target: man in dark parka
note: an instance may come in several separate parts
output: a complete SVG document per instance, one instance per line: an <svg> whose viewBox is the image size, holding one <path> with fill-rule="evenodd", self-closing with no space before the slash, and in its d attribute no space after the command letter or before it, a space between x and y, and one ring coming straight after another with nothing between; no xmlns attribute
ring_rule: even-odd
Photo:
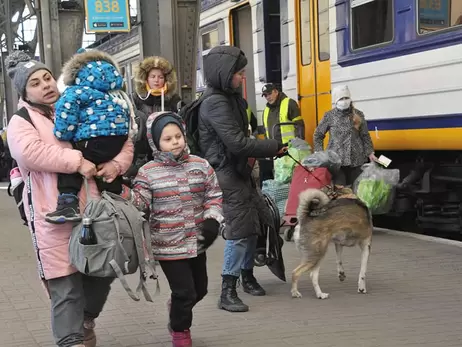
<svg viewBox="0 0 462 347"><path fill-rule="evenodd" d="M247 62L245 55L239 48L228 46L219 46L212 49L204 59L204 68L207 85L199 111L199 144L203 157L207 159L216 172L220 186L223 192L223 207L226 227L224 233L226 240L224 255L222 291L219 302L219 308L233 312L246 312L249 308L238 298L236 290L237 281L242 274L242 285L245 292L259 296L266 294L253 275L254 255L256 248L257 235L261 232L260 223L271 223L270 213L251 176L252 167L249 163L249 158L261 158L274 156L283 151L283 145L274 140L257 140L248 138L249 123L246 111L246 103L240 92Z"/></svg>

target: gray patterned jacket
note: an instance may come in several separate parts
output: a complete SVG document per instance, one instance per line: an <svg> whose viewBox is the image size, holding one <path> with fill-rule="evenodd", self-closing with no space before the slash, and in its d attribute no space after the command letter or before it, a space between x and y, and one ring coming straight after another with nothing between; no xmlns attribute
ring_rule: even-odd
<svg viewBox="0 0 462 347"><path fill-rule="evenodd" d="M342 111L335 108L326 113L318 125L314 133L314 152L323 151L323 141L327 132L329 132L329 140L327 149L335 151L340 157L342 161L342 166L351 166L353 167L360 166L366 162L369 155L374 152L373 146L364 115L361 111L355 109L356 113L361 119L361 123L358 130L354 126L352 118L352 108Z"/></svg>

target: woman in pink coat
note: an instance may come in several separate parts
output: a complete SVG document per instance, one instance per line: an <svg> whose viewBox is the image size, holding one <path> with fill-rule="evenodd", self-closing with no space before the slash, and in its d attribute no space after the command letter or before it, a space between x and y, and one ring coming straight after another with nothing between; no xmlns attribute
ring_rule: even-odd
<svg viewBox="0 0 462 347"><path fill-rule="evenodd" d="M23 199L29 227L32 237L37 259L39 273L51 300L51 318L53 334L58 347L92 347L96 345L96 339L94 331L94 320L101 312L108 296L112 279L86 277L69 264L68 244L72 229L72 224L55 225L45 221L45 215L55 210L58 196L57 183L57 173L78 173L90 179L89 183L91 196L98 194L95 183L91 178L96 175L101 176L110 181L127 170L132 161L133 153L133 143L128 139L120 153L111 161L97 167L83 158L81 152L73 149L70 143L58 141L53 133L54 121L54 112L53 105L59 97L56 81L48 68L44 64L31 60L25 53L17 51L11 54L6 60L6 68L15 88L21 97L18 108L26 108L33 124L17 115L13 116L8 125L8 142L11 153L18 163L21 174L26 183ZM80 195L81 209L85 205L85 196ZM29 190L32 202L27 198Z"/></svg>

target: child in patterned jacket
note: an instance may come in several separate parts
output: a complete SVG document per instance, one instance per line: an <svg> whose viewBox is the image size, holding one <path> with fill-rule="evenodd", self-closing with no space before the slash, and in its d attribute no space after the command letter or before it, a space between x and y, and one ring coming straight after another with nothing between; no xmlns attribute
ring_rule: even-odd
<svg viewBox="0 0 462 347"><path fill-rule="evenodd" d="M179 116L170 112L159 112L151 115L147 121L147 139L153 151L153 159L140 168L134 181L132 190L124 186L122 196L130 201L139 209L149 214L149 218L154 254L168 280L172 294L168 304L170 322L168 328L172 337L173 347L191 347L190 329L192 322L192 309L206 295L208 283L205 251L215 240L219 232L220 224L223 220L222 211L222 194L214 170L206 160L190 154L185 142L184 124Z"/></svg>
<svg viewBox="0 0 462 347"><path fill-rule="evenodd" d="M63 69L62 77L65 88L60 98L55 105L55 123L54 134L59 140L71 142L74 148L80 150L84 158L93 163L96 167L110 161L120 153L129 136L133 136L137 128L136 124L133 120L134 114L129 98L123 90L124 81L116 63L112 57L101 51L80 49L66 64ZM77 222L81 220L77 195L81 188L83 177L78 173L73 174L58 174L58 185L59 194L57 210L46 215L46 220L51 223L60 224L70 221ZM122 174L116 163L112 161L118 171L118 177L111 182L103 178L96 177L97 186L100 191L106 190L118 194L122 191Z"/></svg>

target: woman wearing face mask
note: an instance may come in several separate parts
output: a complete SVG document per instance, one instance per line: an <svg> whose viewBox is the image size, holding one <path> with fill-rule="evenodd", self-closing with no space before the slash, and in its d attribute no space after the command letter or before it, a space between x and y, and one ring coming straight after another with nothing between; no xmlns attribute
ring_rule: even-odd
<svg viewBox="0 0 462 347"><path fill-rule="evenodd" d="M363 113L354 107L351 98L350 92L347 86L343 85L333 89L332 93L332 97L335 107L326 113L318 125L314 133L314 152L323 151L323 143L326 133L329 132L329 142L327 148L337 153L343 162L341 168L334 178L336 184L341 185L352 185L361 172L361 166L368 160L373 161L377 159L375 156L372 141L368 131L367 123Z"/></svg>
<svg viewBox="0 0 462 347"><path fill-rule="evenodd" d="M31 122L18 115L13 115L8 125L8 142L12 157L17 161L20 172L26 186L23 193L24 207L33 241L40 276L51 302L51 325L56 345L60 347L96 347L96 338L94 330L94 321L100 314L108 296L112 279L89 277L79 273L69 262L68 245L72 229L72 224L57 225L46 222L45 215L56 208L58 198L57 173L71 174L77 172L89 179L90 196L99 196L93 176L100 175L106 179L114 179L117 174L122 173L128 168L132 160L133 146L129 138L125 143L120 153L113 159L101 165L99 173L93 163L83 158L80 151L72 149L72 145L68 142L58 140L53 133L55 115L54 104L59 97L57 83L47 66L37 61L33 61L25 52L15 51L5 59L5 66L16 90L21 98L17 107L28 113ZM80 208L84 209L86 196L80 194Z"/></svg>

